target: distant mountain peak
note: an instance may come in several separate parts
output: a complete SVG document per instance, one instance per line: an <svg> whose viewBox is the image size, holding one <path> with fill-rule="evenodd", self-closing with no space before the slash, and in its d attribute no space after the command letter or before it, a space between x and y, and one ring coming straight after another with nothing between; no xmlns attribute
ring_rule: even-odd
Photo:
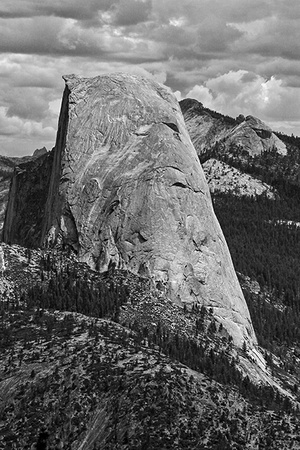
<svg viewBox="0 0 300 450"><path fill-rule="evenodd" d="M187 99L183 99L180 103L181 109L184 114L187 110L189 110L193 109L195 111L199 110L200 112L203 108L203 104L197 100L196 99L188 98Z"/></svg>
<svg viewBox="0 0 300 450"><path fill-rule="evenodd" d="M240 115L235 119L204 107L198 100L187 99L180 102L186 125L198 155L202 154L213 148L217 144L221 144L225 151L230 153L232 148L236 150L246 151L250 156L259 155L266 151L276 150L280 155L286 155L287 151L286 144L273 133L271 128L258 118L251 115L246 116Z"/></svg>

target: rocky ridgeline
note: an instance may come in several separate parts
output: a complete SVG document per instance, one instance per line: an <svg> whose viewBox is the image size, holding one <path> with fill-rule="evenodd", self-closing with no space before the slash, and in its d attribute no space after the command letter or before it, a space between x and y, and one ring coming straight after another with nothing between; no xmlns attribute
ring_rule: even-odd
<svg viewBox="0 0 300 450"><path fill-rule="evenodd" d="M241 197L255 197L263 195L270 199L276 199L276 191L269 185L247 174L246 174L222 161L211 158L202 165L211 193L229 193Z"/></svg>
<svg viewBox="0 0 300 450"><path fill-rule="evenodd" d="M148 79L118 73L89 79L72 76L65 77L66 85L63 97L53 162L50 155L44 155L21 173L16 173L12 184L4 229L4 242L35 246L69 246L76 251L80 260L86 262L93 268L102 272L112 266L148 277L176 304L202 304L213 309L216 318L229 332L240 347L245 340L251 345L256 342L247 306L243 297L222 232L213 211L208 187L195 150L190 140L178 103L172 94L160 85Z"/></svg>
<svg viewBox="0 0 300 450"><path fill-rule="evenodd" d="M267 152L275 149L278 154L286 156L287 150L285 143L278 138L266 124L259 119L252 116L240 116L236 119L221 115L204 107L198 100L186 99L180 102L181 107L185 120L187 129L190 135L198 155L202 154L213 148L217 144L221 144L223 149L227 154L233 150L240 149L245 152L250 156L260 155L264 152Z"/></svg>

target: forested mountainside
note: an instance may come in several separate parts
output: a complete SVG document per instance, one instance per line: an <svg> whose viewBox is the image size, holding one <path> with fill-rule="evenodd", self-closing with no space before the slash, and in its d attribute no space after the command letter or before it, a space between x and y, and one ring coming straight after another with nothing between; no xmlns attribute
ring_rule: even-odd
<svg viewBox="0 0 300 450"><path fill-rule="evenodd" d="M261 374L250 373L251 357L246 346L239 351L235 348L229 335L216 323L211 311L203 307L185 311L166 299L164 294L149 285L149 279L113 269L101 275L75 259L59 252L23 249L18 246L3 246L6 269L1 279L1 298L0 445L0 449L135 449L202 448L208 450L222 449L300 448L296 384L298 375L290 375L287 368L277 368L270 357L267 372L276 372L278 387L259 383Z"/></svg>
<svg viewBox="0 0 300 450"><path fill-rule="evenodd" d="M223 162L276 188L278 184L282 188L286 187L288 193L291 186L299 184L300 158L300 138L296 136L289 136L279 132L273 131L261 121L251 116L246 117L240 116L234 119L206 108L197 100L187 99L180 102L181 107L187 127L202 164L213 158ZM284 144L285 152L281 151ZM272 140L275 135L276 140Z"/></svg>
<svg viewBox="0 0 300 450"><path fill-rule="evenodd" d="M300 218L299 197L295 197L293 202L284 199L276 200L270 200L266 198L249 199L236 197L229 194L216 194L214 198L214 207L227 239L236 270L258 282L262 291L268 293L270 298L269 305L257 305L263 308L265 306L264 317L261 317L261 312L252 314L253 321L257 321L256 330L265 339L260 343L265 345L266 333L270 342L293 345L299 341L299 331L300 287L299 283L300 251Z"/></svg>
<svg viewBox="0 0 300 450"><path fill-rule="evenodd" d="M229 193L219 193L214 195L214 207L228 243L236 270L258 282L268 301L255 299L252 305L250 293L244 292L250 308L260 343L278 349L283 345L290 347L298 347L299 337L298 333L299 327L300 293L299 277L300 233L300 187L292 173L287 170L283 171L280 164L276 165L277 155L262 155L260 161L258 157L246 165L235 160L233 164L248 173L253 173L275 188L278 194L276 199L269 199L265 196L258 196L250 199L234 196ZM267 160L271 160L272 164L267 164Z"/></svg>
<svg viewBox="0 0 300 450"><path fill-rule="evenodd" d="M266 348L273 354L268 361L278 367L277 358L285 357L278 366L287 368L290 374L299 376L300 370L299 363L300 287L299 283L300 251L300 189L299 180L300 138L293 136L287 136L281 133L275 133L287 147L287 154L282 154L275 148L256 154L249 153L247 145L226 144L226 139L217 140L211 146L207 145L199 157L204 166L211 186L214 209L219 220L227 241L253 321L259 344ZM231 120L210 110L198 106L196 110L201 117L205 114L209 121L217 120L229 127L235 127L240 119ZM195 144L203 139L203 129L197 127L193 130ZM187 102L183 109L184 114L187 110L194 118L196 105L192 103L193 111ZM265 192L252 189L259 182L270 187ZM228 177L228 172L234 176Z"/></svg>
<svg viewBox="0 0 300 450"><path fill-rule="evenodd" d="M278 280L277 289L283 292L287 284L278 275L281 269L278 262L286 244L286 257L296 264L297 246L297 228L286 222L292 211L286 202L276 203L263 198L244 200L224 195L214 196L214 206L226 234L237 270L241 271L240 279L258 338L267 362L267 372L278 385L261 384L262 373L253 373L251 357L246 345L239 351L235 348L229 335L215 320L210 309L194 307L190 310L184 310L166 299L164 290L150 285L146 278L112 268L102 276L72 256L60 251L34 250L3 244L5 271L0 279L1 305L1 336L0 409L1 449L37 448L60 449L134 449L201 448L206 450L225 449L281 449L299 448L299 412L297 407L299 376L299 314L293 302L278 295L270 280ZM279 248L277 254L270 227L274 218L277 226ZM266 226L265 233L261 236L257 229ZM291 256L288 250L292 242L294 248ZM270 272L264 272L264 267L270 267Z"/></svg>

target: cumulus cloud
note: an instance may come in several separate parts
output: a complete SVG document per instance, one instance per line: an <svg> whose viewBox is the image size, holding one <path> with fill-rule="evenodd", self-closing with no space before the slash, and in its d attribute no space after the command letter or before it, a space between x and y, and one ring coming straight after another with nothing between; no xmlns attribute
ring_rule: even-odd
<svg viewBox="0 0 300 450"><path fill-rule="evenodd" d="M190 98L196 99L201 102L204 106L209 108L214 109L214 100L212 91L206 86L202 85L201 86L197 85L196 85L188 92L187 97Z"/></svg>
<svg viewBox="0 0 300 450"><path fill-rule="evenodd" d="M195 98L204 104L205 106L231 116L236 116L240 114L248 115L250 113L268 122L276 123L281 121L283 110L286 119L292 121L299 120L299 115L300 92L298 89L286 88L281 80L273 76L267 79L252 72L248 72L243 70L231 71L225 74L209 79L202 86L196 85L187 93L187 97Z"/></svg>

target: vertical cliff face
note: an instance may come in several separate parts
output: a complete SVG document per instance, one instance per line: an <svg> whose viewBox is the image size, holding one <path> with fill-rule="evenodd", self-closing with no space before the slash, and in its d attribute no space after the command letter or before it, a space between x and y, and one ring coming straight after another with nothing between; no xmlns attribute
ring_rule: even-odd
<svg viewBox="0 0 300 450"><path fill-rule="evenodd" d="M52 163L53 152L49 152L37 158L32 159L16 166L10 184L9 196L6 208L3 232L3 238L4 242L12 244L18 244L30 247L36 247L40 246L42 239L42 228L44 219L45 205L47 199Z"/></svg>
<svg viewBox="0 0 300 450"><path fill-rule="evenodd" d="M111 265L148 276L175 302L182 304L195 302L214 308L214 313L233 336L236 343L240 346L245 338L256 341L246 304L241 291L222 232L213 211L209 192L197 155L188 135L179 106L173 95L160 85L150 80L122 74L116 74L87 79L71 76L65 77L66 87L64 92L49 192L46 204L42 240L49 245L61 242L71 245L77 250L80 258L96 269L104 271Z"/></svg>

